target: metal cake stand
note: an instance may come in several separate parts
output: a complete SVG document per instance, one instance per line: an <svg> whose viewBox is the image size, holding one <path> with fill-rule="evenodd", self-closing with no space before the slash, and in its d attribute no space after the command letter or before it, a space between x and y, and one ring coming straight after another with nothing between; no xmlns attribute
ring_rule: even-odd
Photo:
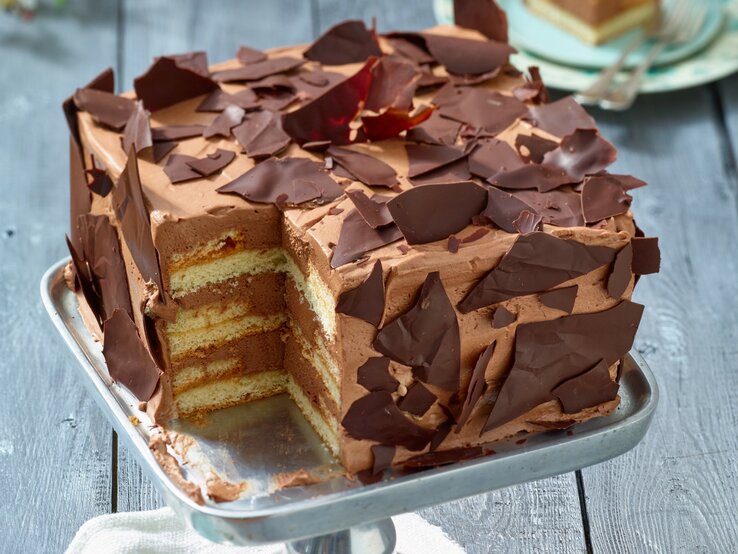
<svg viewBox="0 0 738 554"><path fill-rule="evenodd" d="M280 396L218 411L198 423L179 422L175 430L193 438L199 456L212 471L231 482L245 482L248 486L238 501L198 505L178 487L162 469L147 446L153 428L133 396L109 378L100 346L86 329L78 313L76 296L66 288L62 276L66 258L51 266L41 280L41 297L53 323L78 363L80 377L128 449L156 485L168 505L201 535L215 542L240 545L287 542L291 553L388 553L394 550L395 532L390 516L517 484L561 474L611 459L633 448L645 435L658 402L657 382L641 357L634 351L626 358L621 379L621 404L613 414L575 426L569 431L552 431L528 437L524 443L494 443L494 455L409 474L395 474L375 484L363 486L358 481L347 479L300 413L287 397ZM275 476L300 470L325 476L319 483L280 489L274 486ZM195 483L203 479L203 464L188 463L183 466L184 475Z"/></svg>

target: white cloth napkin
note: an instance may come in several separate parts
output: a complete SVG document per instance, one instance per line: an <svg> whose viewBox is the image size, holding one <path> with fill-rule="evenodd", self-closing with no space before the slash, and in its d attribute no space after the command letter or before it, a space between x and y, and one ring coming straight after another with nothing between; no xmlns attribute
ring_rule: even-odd
<svg viewBox="0 0 738 554"><path fill-rule="evenodd" d="M185 522L168 507L151 511L118 513L99 516L87 521L79 530L67 549L66 554L156 554L169 553L208 554L282 554L286 551L283 545L274 545L251 547L240 547L217 545L208 541L186 526ZM438 527L432 525L417 515L411 513L393 517L397 535L396 553L401 554L464 554L464 550Z"/></svg>

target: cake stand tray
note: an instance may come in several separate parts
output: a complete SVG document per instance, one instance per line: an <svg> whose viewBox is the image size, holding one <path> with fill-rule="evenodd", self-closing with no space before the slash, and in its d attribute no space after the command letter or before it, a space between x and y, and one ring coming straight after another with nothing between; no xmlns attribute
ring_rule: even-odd
<svg viewBox="0 0 738 554"><path fill-rule="evenodd" d="M395 542L390 516L533 480L549 477L608 460L633 448L645 435L658 402L658 389L652 373L636 351L626 357L620 387L621 404L612 415L577 425L568 431L552 431L527 437L525 441L493 444L495 454L413 473L396 473L375 484L363 485L345 476L291 401L283 395L218 411L195 423L179 423L174 430L191 436L197 444L199 454L221 478L248 484L237 501L217 503L206 499L205 505L198 505L164 472L147 445L154 426L138 408L138 402L127 390L110 380L99 344L86 329L78 313L76 296L66 288L62 274L66 259L50 267L41 280L41 297L52 321L78 363L79 376L128 449L160 491L166 503L200 534L215 542L244 545L294 541L288 545L293 552L391 552ZM274 487L275 476L295 474L300 470L325 476L319 483L285 488ZM203 464L184 463L184 475L194 483L203 478Z"/></svg>

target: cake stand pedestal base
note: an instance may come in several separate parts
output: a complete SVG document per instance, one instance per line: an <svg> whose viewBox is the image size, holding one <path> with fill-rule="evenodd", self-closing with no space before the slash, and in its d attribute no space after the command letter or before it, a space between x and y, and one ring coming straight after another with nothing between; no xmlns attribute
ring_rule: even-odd
<svg viewBox="0 0 738 554"><path fill-rule="evenodd" d="M391 519L380 520L380 521L357 526L335 533L287 543L287 551L291 554L393 554L396 542L396 534L394 525Z"/></svg>

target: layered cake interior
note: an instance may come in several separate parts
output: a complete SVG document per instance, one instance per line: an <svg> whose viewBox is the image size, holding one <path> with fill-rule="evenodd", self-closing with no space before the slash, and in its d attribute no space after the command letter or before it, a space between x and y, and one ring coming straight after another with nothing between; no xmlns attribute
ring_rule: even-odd
<svg viewBox="0 0 738 554"><path fill-rule="evenodd" d="M348 473L371 482L392 466L424 467L484 455L490 442L522 434L558 429L611 412L618 404L618 367L632 345L643 307L629 301L638 276L658 271L658 243L638 230L630 211L631 191L646 184L634 177L607 172L617 152L599 133L595 122L571 97L552 102L535 67L524 74L510 65L504 14L490 1L482 17L467 19L498 23L477 28L447 27L379 35L359 21L344 21L310 44L262 52L243 45L233 60L210 66L203 51L157 58L127 94L115 95L112 70L106 71L64 103L71 131L71 212L69 284L76 290L90 330L100 338L110 375L137 396L158 425L280 393L288 393Z"/></svg>
<svg viewBox="0 0 738 554"><path fill-rule="evenodd" d="M660 0L524 0L531 11L545 18L588 43L601 44L617 37L635 28L648 25L658 18Z"/></svg>

